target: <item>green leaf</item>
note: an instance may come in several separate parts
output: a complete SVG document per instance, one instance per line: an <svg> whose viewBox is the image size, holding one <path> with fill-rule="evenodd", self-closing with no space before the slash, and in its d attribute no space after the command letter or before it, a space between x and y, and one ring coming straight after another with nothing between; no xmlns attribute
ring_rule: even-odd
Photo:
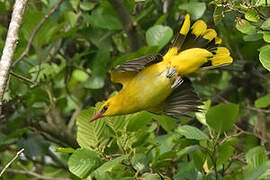
<svg viewBox="0 0 270 180"><path fill-rule="evenodd" d="M132 116L129 120L129 122L127 128L128 131L136 131L144 127L152 120L153 116L152 114L146 111L142 111L142 112L137 113Z"/></svg>
<svg viewBox="0 0 270 180"><path fill-rule="evenodd" d="M262 47L261 46L260 51L259 58L264 68L266 68L269 72L270 70L270 45L266 45Z"/></svg>
<svg viewBox="0 0 270 180"><path fill-rule="evenodd" d="M92 14L89 16L87 16L87 19L85 19L88 23L96 27L102 28L105 29L114 30L118 30L122 29L122 25L118 18L114 16L111 14L106 14L106 10L105 12L103 8L98 8L95 10L93 10Z"/></svg>
<svg viewBox="0 0 270 180"><path fill-rule="evenodd" d="M85 88L94 89L99 89L103 87L104 85L104 80L107 72L108 66L108 64L110 60L110 53L108 50L104 49L100 49L96 55L93 61L92 68L91 66L92 72L92 77L87 80L84 86Z"/></svg>
<svg viewBox="0 0 270 180"><path fill-rule="evenodd" d="M258 108L265 108L269 106L270 104L270 94L266 94L268 95L258 98L255 102L255 107Z"/></svg>
<svg viewBox="0 0 270 180"><path fill-rule="evenodd" d="M189 13L190 13L193 19L196 19L201 18L204 13L206 9L206 4L203 2L191 1L189 1L179 5L179 9L184 10L185 10Z"/></svg>
<svg viewBox="0 0 270 180"><path fill-rule="evenodd" d="M89 11L93 9L95 7L94 3L88 2L81 2L80 4L80 8L85 11Z"/></svg>
<svg viewBox="0 0 270 180"><path fill-rule="evenodd" d="M253 22L257 22L261 19L260 18L256 10L254 9L249 9L245 14L245 18L249 21Z"/></svg>
<svg viewBox="0 0 270 180"><path fill-rule="evenodd" d="M204 164L206 160L208 155L204 152L201 151L203 150L199 150L192 152L191 156L192 158L192 160L196 168L201 171L204 171Z"/></svg>
<svg viewBox="0 0 270 180"><path fill-rule="evenodd" d="M32 34L34 29L44 16L44 12L43 14L42 11L37 11L30 8L24 13L23 24L21 30L25 38L25 39L29 39ZM48 18L45 23L41 27L37 33L32 43L34 47L41 47L49 42L53 36L53 35L57 29L58 25L57 27L56 20L55 22L50 19L52 18Z"/></svg>
<svg viewBox="0 0 270 180"><path fill-rule="evenodd" d="M155 25L148 29L146 33L146 41L149 46L158 46L160 50L161 49L170 41L173 36L173 31L170 27L161 25Z"/></svg>
<svg viewBox="0 0 270 180"><path fill-rule="evenodd" d="M256 31L256 27L251 24L251 23L247 21L242 19L238 19L236 24L236 28L241 32L245 34L254 34Z"/></svg>
<svg viewBox="0 0 270 180"><path fill-rule="evenodd" d="M250 42L251 41L257 41L261 39L262 39L263 35L259 33L254 33L256 34L251 34L245 35L243 36L243 40L246 41Z"/></svg>
<svg viewBox="0 0 270 180"><path fill-rule="evenodd" d="M116 116L106 117L106 120L105 121L108 126L111 127L112 130L116 133L120 132L124 130L129 121L129 118L133 116L134 115L122 115L120 116Z"/></svg>
<svg viewBox="0 0 270 180"><path fill-rule="evenodd" d="M160 144L159 149L159 153L163 155L164 154L168 153L172 154L172 152L171 151L175 144L174 143L175 139L180 137L176 134L165 134L167 135L163 135L155 137L156 142L159 144Z"/></svg>
<svg viewBox="0 0 270 180"><path fill-rule="evenodd" d="M87 176L98 167L101 165L101 160L94 151L92 151L88 149L78 149L71 155L68 161L68 165L70 172L81 178L85 178Z"/></svg>
<svg viewBox="0 0 270 180"><path fill-rule="evenodd" d="M268 159L267 155L265 153L265 149L263 147L259 146L258 146L256 147L255 147L251 149L246 153L245 157L248 164L249 165L254 168L257 168L262 165L265 164Z"/></svg>
<svg viewBox="0 0 270 180"><path fill-rule="evenodd" d="M268 20L265 20L261 27L263 30L270 30L270 18L266 19Z"/></svg>
<svg viewBox="0 0 270 180"><path fill-rule="evenodd" d="M193 146L188 146L178 152L177 153L177 157L180 158L184 155L189 154L192 152L199 150L201 147L197 145L191 145Z"/></svg>
<svg viewBox="0 0 270 180"><path fill-rule="evenodd" d="M78 10L78 5L79 7L80 0L71 0L69 1L73 9L76 11Z"/></svg>
<svg viewBox="0 0 270 180"><path fill-rule="evenodd" d="M134 168L137 171L141 173L147 170L148 169L148 165L150 161L150 159L145 155L147 154L141 153L137 153L132 157L131 162L131 163Z"/></svg>
<svg viewBox="0 0 270 180"><path fill-rule="evenodd" d="M226 163L233 154L234 152L234 148L231 146L229 142L227 142L223 144L219 146L218 145L217 154L217 164L218 166Z"/></svg>
<svg viewBox="0 0 270 180"><path fill-rule="evenodd" d="M270 165L270 161L267 162L267 163L256 168L253 168L249 167L244 170L244 179L247 180L253 180L262 179L263 175L265 175L269 174Z"/></svg>
<svg viewBox="0 0 270 180"><path fill-rule="evenodd" d="M230 104L220 104L210 108L206 115L207 123L209 125L218 132L222 133L232 128L233 125L237 118L239 110L239 106L238 105L229 103Z"/></svg>
<svg viewBox="0 0 270 180"><path fill-rule="evenodd" d="M87 80L88 76L89 75L85 72L81 70L76 69L72 72L71 79L72 79L76 81L83 82L85 82Z"/></svg>
<svg viewBox="0 0 270 180"><path fill-rule="evenodd" d="M77 141L80 146L80 147L90 149L95 148L99 145L103 145L99 143L105 143L107 138L108 138L106 135L106 131L108 131L108 129L105 125L105 118L101 118L96 121L90 123L90 118L95 114L96 114L98 107L94 108L92 107L87 110L82 110L78 115L76 123L78 127L77 136Z"/></svg>
<svg viewBox="0 0 270 180"><path fill-rule="evenodd" d="M56 152L65 153L74 153L75 151L75 149L71 148L56 148Z"/></svg>
<svg viewBox="0 0 270 180"><path fill-rule="evenodd" d="M66 11L65 13L64 11L64 16L66 20L72 28L77 22L78 16L78 15L72 11Z"/></svg>
<svg viewBox="0 0 270 180"><path fill-rule="evenodd" d="M205 103L199 107L202 109L200 112L196 112L195 115L197 119L198 120L200 120L198 121L202 123L202 124L207 126L206 119L206 114L211 105L211 100L208 100L202 103Z"/></svg>
<svg viewBox="0 0 270 180"><path fill-rule="evenodd" d="M48 63L45 62L40 64L40 65L33 66L30 70L29 68L29 73L30 73L32 77L31 79L34 81L40 82L44 81L48 81L52 79L64 69L66 65L66 61L62 59L59 65L55 63L52 62Z"/></svg>
<svg viewBox="0 0 270 180"><path fill-rule="evenodd" d="M161 180L160 176L157 174L146 173L142 175L142 180Z"/></svg>
<svg viewBox="0 0 270 180"><path fill-rule="evenodd" d="M214 12L213 17L215 25L218 25L221 21L223 17L223 12L225 8L221 6L217 6L217 8L216 6Z"/></svg>
<svg viewBox="0 0 270 180"><path fill-rule="evenodd" d="M263 32L263 37L264 41L270 43L270 32Z"/></svg>
<svg viewBox="0 0 270 180"><path fill-rule="evenodd" d="M165 129L168 132L173 131L175 129L176 125L176 119L165 115L158 115L154 114L153 117L156 120L160 123L161 127Z"/></svg>
<svg viewBox="0 0 270 180"><path fill-rule="evenodd" d="M187 125L183 125L185 126L179 126L176 131L180 134L184 136L188 139L193 139L198 140L209 139L209 138L205 133L198 129L198 128Z"/></svg>
<svg viewBox="0 0 270 180"><path fill-rule="evenodd" d="M125 155L118 157L112 160L108 161L103 164L97 169L95 170L101 172L105 172L110 171L108 172L112 171L112 169L118 165L124 160L128 158L128 155Z"/></svg>

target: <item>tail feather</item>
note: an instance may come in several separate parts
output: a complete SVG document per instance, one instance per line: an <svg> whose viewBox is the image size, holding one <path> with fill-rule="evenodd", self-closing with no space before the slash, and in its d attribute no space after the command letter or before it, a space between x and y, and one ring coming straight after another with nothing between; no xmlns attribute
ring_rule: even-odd
<svg viewBox="0 0 270 180"><path fill-rule="evenodd" d="M200 35L201 36L204 35L207 30L207 26L205 22L202 20L198 20L192 25L191 29L192 31L190 32L196 36L197 39Z"/></svg>
<svg viewBox="0 0 270 180"><path fill-rule="evenodd" d="M209 60L207 63L203 63L202 66L213 66L217 67L221 65L232 63L233 59L231 58L230 53L228 49L224 47L219 47L222 41L223 40L219 37L218 37L217 33L214 29L208 28L207 27L206 23L202 20L198 20L191 26L190 20L190 16L187 14L179 32L173 42L172 46L168 51L163 58L166 60L173 56L177 56L177 55L181 54L182 51L193 48L198 48L205 49L214 54L210 57L204 57ZM204 60L207 61L206 59Z"/></svg>
<svg viewBox="0 0 270 180"><path fill-rule="evenodd" d="M228 64L233 62L233 60L228 49L224 47L219 47L214 51L213 52L214 56L210 58L210 60L213 66L218 66L224 64Z"/></svg>

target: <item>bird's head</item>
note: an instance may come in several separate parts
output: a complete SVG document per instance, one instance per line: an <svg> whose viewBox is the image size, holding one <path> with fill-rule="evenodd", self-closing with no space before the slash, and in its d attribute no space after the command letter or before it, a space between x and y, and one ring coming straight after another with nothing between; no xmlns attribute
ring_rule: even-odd
<svg viewBox="0 0 270 180"><path fill-rule="evenodd" d="M117 113L117 109L118 105L116 103L118 102L114 100L114 97L113 97L109 99L103 103L103 104L95 115L91 118L90 122L91 122L98 119L102 117L116 115Z"/></svg>

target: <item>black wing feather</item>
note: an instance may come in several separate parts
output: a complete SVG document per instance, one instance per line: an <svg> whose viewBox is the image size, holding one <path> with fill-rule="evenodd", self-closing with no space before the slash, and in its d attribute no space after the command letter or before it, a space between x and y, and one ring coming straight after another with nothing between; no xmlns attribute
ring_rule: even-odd
<svg viewBox="0 0 270 180"><path fill-rule="evenodd" d="M117 66L114 70L123 72L126 71L133 71L138 72L142 70L146 67L148 66L159 62L162 61L162 55L160 54L153 54L149 55L141 57L134 59L131 60Z"/></svg>
<svg viewBox="0 0 270 180"><path fill-rule="evenodd" d="M191 83L189 80L185 79L183 84L173 91L173 92L166 100L165 104L166 104L165 108L164 113L170 116L176 117L181 116L186 116L191 112L196 112L200 111L200 110L199 106L203 104L198 96L193 90Z"/></svg>

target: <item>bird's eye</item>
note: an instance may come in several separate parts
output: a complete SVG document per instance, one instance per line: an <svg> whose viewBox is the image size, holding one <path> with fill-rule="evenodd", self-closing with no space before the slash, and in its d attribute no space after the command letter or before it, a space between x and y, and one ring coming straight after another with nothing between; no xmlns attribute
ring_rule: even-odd
<svg viewBox="0 0 270 180"><path fill-rule="evenodd" d="M110 104L106 105L102 108L101 113L105 113L107 110L109 105Z"/></svg>

